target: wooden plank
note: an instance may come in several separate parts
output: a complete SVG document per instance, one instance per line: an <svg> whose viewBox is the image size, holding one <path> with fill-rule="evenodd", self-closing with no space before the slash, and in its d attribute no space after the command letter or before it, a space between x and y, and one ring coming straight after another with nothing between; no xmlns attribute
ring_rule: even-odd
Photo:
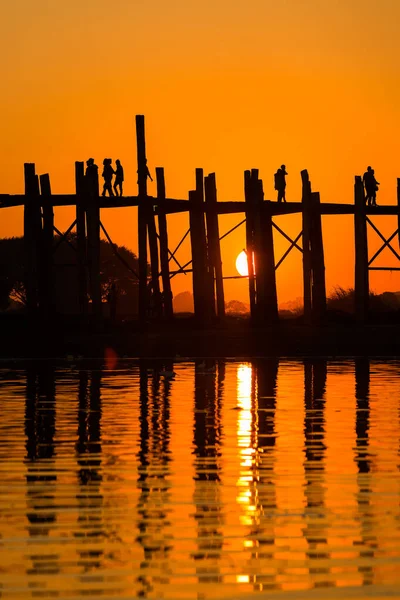
<svg viewBox="0 0 400 600"><path fill-rule="evenodd" d="M41 232L42 227L41 222L39 198L39 185L38 178L35 173L35 163L24 163L25 192L24 217L24 281L26 296L26 306L28 314L33 316L36 312L38 307L38 255Z"/></svg>
<svg viewBox="0 0 400 600"><path fill-rule="evenodd" d="M143 325L147 320L149 303L148 301L147 278L147 273L148 269L147 262L147 211L146 207L147 197L147 164L145 142L145 127L143 115L136 115L137 162L138 166L138 249L139 275L139 319Z"/></svg>
<svg viewBox="0 0 400 600"><path fill-rule="evenodd" d="M368 261L368 249L367 228L365 204L364 189L361 177L356 175L355 180L354 194L355 198L355 213L354 217L355 235L355 311L356 317L359 322L366 322L368 317L369 303L369 284Z"/></svg>
<svg viewBox="0 0 400 600"><path fill-rule="evenodd" d="M165 208L165 198L166 194L165 189L165 184L164 169L158 166L156 169L157 193L157 208L159 233L161 273L163 289L163 303L164 315L167 320L173 319L173 299L170 280L168 248L168 241L167 222Z"/></svg>
<svg viewBox="0 0 400 600"><path fill-rule="evenodd" d="M304 323L308 325L311 324L312 310L311 279L311 250L310 246L311 224L311 208L310 204L311 200L311 186L307 170L301 171L302 185L302 219L303 241L303 292L304 314Z"/></svg>
<svg viewBox="0 0 400 600"><path fill-rule="evenodd" d="M325 273L324 252L322 232L321 214L319 209L320 203L320 196L318 192L312 192L310 200L312 213L311 234L310 244L311 252L312 284L312 320L314 324L319 324L324 320L326 313L326 294Z"/></svg>
<svg viewBox="0 0 400 600"><path fill-rule="evenodd" d="M215 173L211 173L205 179L205 189L206 217L208 241L208 245L210 260L212 271L213 284L215 283L216 300L217 310L217 315L221 320L225 315L225 307L223 277L221 251L220 245L219 232L216 179Z"/></svg>
<svg viewBox="0 0 400 600"><path fill-rule="evenodd" d="M249 295L250 309L251 318L254 322L256 318L256 293L254 271L253 265L254 243L253 237L254 225L254 216L251 185L251 172L247 169L244 174L245 211L246 217L246 248L248 267Z"/></svg>
<svg viewBox="0 0 400 600"><path fill-rule="evenodd" d="M76 223L77 245L78 279L78 299L80 312L82 316L87 316L88 312L88 296L87 273L87 251L86 228L86 200L85 191L84 168L84 162L75 161L75 166L76 207Z"/></svg>
<svg viewBox="0 0 400 600"><path fill-rule="evenodd" d="M49 174L42 174L40 178L41 201L43 220L43 224L40 248L39 293L39 303L41 311L46 318L51 318L55 310L54 285L54 257L53 253L54 237L54 215L51 197L51 188Z"/></svg>
<svg viewBox="0 0 400 600"><path fill-rule="evenodd" d="M94 171L90 174L85 175L86 205L87 246L88 269L89 279L89 289L92 302L92 314L96 322L99 322L102 316L102 303L100 273L100 217L98 171Z"/></svg>

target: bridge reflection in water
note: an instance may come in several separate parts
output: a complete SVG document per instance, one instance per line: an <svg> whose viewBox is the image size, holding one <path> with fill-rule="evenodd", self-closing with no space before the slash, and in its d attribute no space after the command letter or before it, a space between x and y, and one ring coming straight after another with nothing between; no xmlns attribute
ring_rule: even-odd
<svg viewBox="0 0 400 600"><path fill-rule="evenodd" d="M113 370L103 369L101 364L56 365L31 362L19 370L2 370L0 436L0 466L3 485L0 491L0 521L2 556L1 591L5 597L98 597L197 598L262 597L262 593L286 595L295 590L307 597L341 597L348 586L356 597L400 592L399 561L399 443L400 363L357 359L338 362L322 360L286 361L259 359L247 363L221 360L168 363L158 361L122 362Z"/></svg>

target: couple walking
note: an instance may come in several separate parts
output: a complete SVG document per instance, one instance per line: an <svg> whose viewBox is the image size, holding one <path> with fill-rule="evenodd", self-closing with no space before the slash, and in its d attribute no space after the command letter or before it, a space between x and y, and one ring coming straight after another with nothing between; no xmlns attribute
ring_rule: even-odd
<svg viewBox="0 0 400 600"><path fill-rule="evenodd" d="M112 159L106 157L103 162L103 170L102 174L104 181L102 196L105 196L107 191L110 197L114 195L114 191L116 196L122 196L123 192L124 171L119 159L116 160L116 169L114 170L112 166ZM115 174L115 179L112 187L112 179Z"/></svg>

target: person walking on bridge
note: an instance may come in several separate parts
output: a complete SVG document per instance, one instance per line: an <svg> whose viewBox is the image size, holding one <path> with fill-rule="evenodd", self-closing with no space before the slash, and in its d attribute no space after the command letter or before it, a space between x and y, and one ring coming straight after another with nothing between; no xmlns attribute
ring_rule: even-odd
<svg viewBox="0 0 400 600"><path fill-rule="evenodd" d="M119 159L117 159L116 162L115 179L113 187L115 192L115 195L118 196L122 197L123 193L123 191L124 171ZM118 189L119 187L119 191L118 193Z"/></svg>
<svg viewBox="0 0 400 600"><path fill-rule="evenodd" d="M103 161L103 166L104 166L102 174L104 181L102 196L104 197L108 191L110 197L113 197L114 195L112 188L112 178L115 173L112 167L112 159L106 157Z"/></svg>
<svg viewBox="0 0 400 600"><path fill-rule="evenodd" d="M275 189L278 193L277 199L278 203L282 202L286 202L285 190L286 188L286 175L288 175L285 165L281 165L281 166L277 171L274 176Z"/></svg>

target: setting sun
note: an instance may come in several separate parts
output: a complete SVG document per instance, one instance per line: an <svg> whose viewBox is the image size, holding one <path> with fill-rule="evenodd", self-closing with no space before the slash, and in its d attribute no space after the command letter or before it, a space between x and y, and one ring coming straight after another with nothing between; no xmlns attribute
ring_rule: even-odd
<svg viewBox="0 0 400 600"><path fill-rule="evenodd" d="M236 268L238 272L241 276L246 277L248 276L248 268L247 255L245 250L244 250L237 256L236 263ZM253 270L254 268L254 256L253 258Z"/></svg>

